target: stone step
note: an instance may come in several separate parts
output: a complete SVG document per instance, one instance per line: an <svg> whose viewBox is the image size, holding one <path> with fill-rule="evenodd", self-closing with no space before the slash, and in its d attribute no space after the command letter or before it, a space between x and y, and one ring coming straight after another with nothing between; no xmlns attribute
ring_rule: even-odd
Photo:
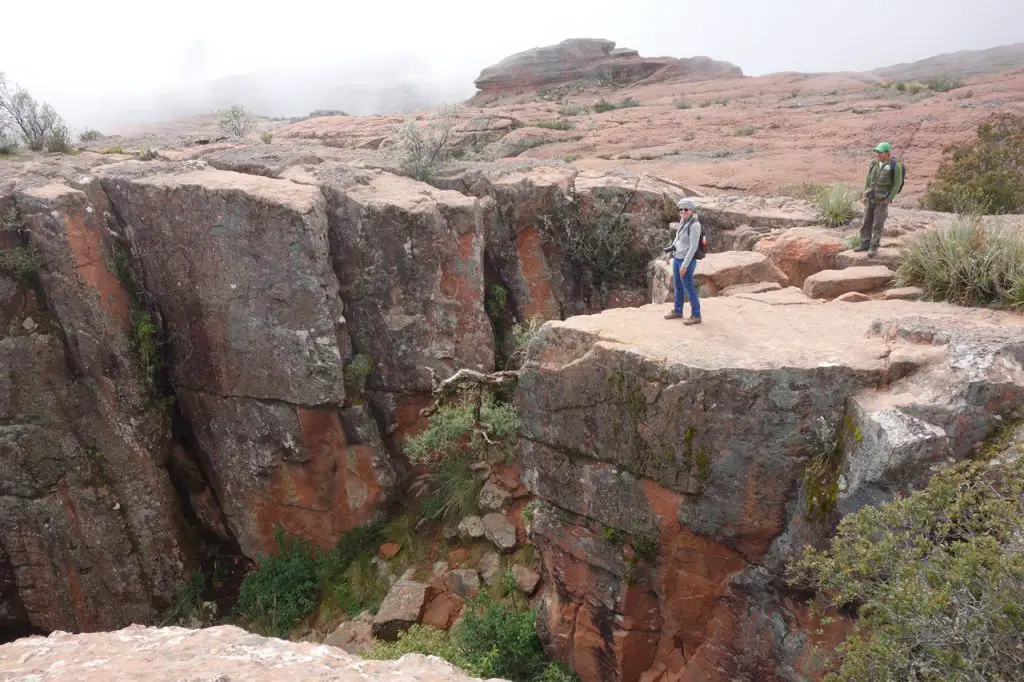
<svg viewBox="0 0 1024 682"><path fill-rule="evenodd" d="M884 265L850 267L839 270L825 270L810 276L804 281L803 290L809 297L817 299L834 299L848 292L871 293L884 289L892 280L895 273Z"/></svg>
<svg viewBox="0 0 1024 682"><path fill-rule="evenodd" d="M836 256L835 263L835 269L844 269L852 267L880 265L888 267L893 270L897 270L902 259L902 250L897 248L882 246L874 257L869 257L866 252L856 252L852 250L843 251Z"/></svg>

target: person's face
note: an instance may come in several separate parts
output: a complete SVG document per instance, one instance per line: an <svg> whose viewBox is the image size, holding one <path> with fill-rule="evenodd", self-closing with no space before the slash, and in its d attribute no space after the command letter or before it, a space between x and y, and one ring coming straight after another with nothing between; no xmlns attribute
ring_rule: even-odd
<svg viewBox="0 0 1024 682"><path fill-rule="evenodd" d="M888 161L890 157L890 152L877 152L876 154L879 161L883 163Z"/></svg>
<svg viewBox="0 0 1024 682"><path fill-rule="evenodd" d="M681 219L685 221L689 218L692 213L691 209L685 208L684 209L680 209L680 215Z"/></svg>

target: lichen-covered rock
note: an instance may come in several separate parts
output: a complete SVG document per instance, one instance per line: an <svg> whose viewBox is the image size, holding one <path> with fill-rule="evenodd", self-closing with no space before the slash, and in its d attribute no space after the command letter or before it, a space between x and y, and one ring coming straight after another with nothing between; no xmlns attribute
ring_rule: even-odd
<svg viewBox="0 0 1024 682"><path fill-rule="evenodd" d="M400 633L420 621L429 597L429 586L424 583L403 579L393 585L386 596L373 620L372 630L374 637L388 641L394 641Z"/></svg>

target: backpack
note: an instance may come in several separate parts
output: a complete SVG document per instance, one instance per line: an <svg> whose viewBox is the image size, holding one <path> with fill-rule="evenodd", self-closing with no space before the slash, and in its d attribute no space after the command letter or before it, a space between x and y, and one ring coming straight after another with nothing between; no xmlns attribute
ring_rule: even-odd
<svg viewBox="0 0 1024 682"><path fill-rule="evenodd" d="M894 196L900 192L904 186L907 175L906 167L904 163L895 157L890 158L890 174L894 184L893 188ZM901 181L898 187L895 184L895 174L897 163L902 171Z"/></svg>
<svg viewBox="0 0 1024 682"><path fill-rule="evenodd" d="M698 243L698 247L696 252L694 258L699 260L704 258L706 256L709 249L709 243L706 232L704 229L703 224L700 224L701 228L701 231Z"/></svg>

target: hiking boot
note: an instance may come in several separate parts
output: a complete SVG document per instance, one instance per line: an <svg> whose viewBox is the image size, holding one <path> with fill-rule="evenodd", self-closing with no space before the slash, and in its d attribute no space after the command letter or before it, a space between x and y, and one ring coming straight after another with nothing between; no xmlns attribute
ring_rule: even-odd
<svg viewBox="0 0 1024 682"><path fill-rule="evenodd" d="M701 317L694 317L692 316L685 319L683 323L685 325L694 325L699 324L703 321Z"/></svg>
<svg viewBox="0 0 1024 682"><path fill-rule="evenodd" d="M682 314L678 312L672 311L671 311L664 316L665 319L677 319L682 317Z"/></svg>
<svg viewBox="0 0 1024 682"><path fill-rule="evenodd" d="M859 245L852 250L855 252L864 252L869 250L869 246L866 244L861 244Z"/></svg>
<svg viewBox="0 0 1024 682"><path fill-rule="evenodd" d="M867 255L870 259L871 258L875 257L877 254L877 249L876 247L872 247L867 250Z"/></svg>

